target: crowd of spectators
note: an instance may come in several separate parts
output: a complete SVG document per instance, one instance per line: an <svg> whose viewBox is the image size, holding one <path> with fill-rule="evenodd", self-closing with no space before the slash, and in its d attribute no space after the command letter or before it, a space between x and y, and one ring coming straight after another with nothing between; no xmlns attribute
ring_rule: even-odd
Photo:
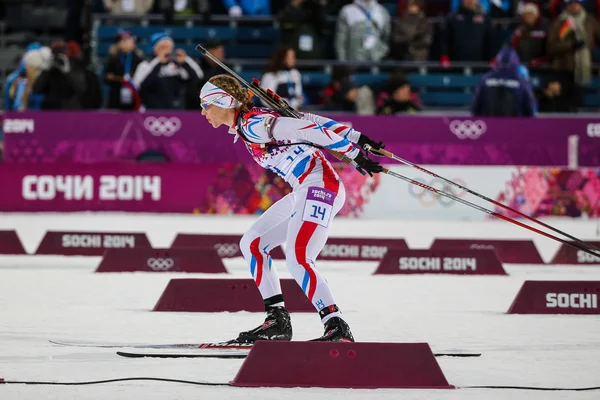
<svg viewBox="0 0 600 400"><path fill-rule="evenodd" d="M261 80L263 86L278 93L294 107L301 108L305 102L301 72L296 67L296 59L319 59L325 50L322 37L331 34L337 59L341 61L379 61L388 59L420 62L429 60L433 37L432 15L448 12L441 25L440 66L450 66L456 62L487 62L493 71L484 76L475 91L472 110L477 115L533 115L538 112L566 112L575 110L582 105L584 89L592 80L592 53L596 43L600 42L600 29L596 15L600 9L593 0L555 0L536 2L519 2L508 0L454 0L436 3L434 8L425 0L399 0L397 15L393 16L376 0L325 1L321 0L295 0L276 2L260 0L103 0L96 4L97 11L141 14L151 12L173 14L223 12L233 17L275 15L280 25L280 46L269 61ZM196 61L175 45L167 33L157 33L148 39L150 58L144 59L143 52L136 47L136 39L129 31L120 31L99 76L82 62L80 45L74 41L53 43L47 48L35 43L28 47L17 68L7 81L4 90L5 110L40 109L44 110L109 108L122 110L149 109L197 109L199 87L212 76L220 72L220 68L206 57ZM417 94L412 92L409 81L402 71L393 74L379 94L367 86L358 86L352 81L350 68L339 66L332 71L330 85L323 90L318 102L328 109L368 114L417 113L423 108ZM519 15L521 21L498 57L493 53L491 17L509 17ZM554 68L555 74L544 83L539 91L534 92L523 70L542 67ZM225 47L221 41L216 40L205 43L206 48L221 61L226 60ZM337 13L337 24L327 24L327 14L333 10ZM106 100L102 98L101 81L108 87Z"/></svg>

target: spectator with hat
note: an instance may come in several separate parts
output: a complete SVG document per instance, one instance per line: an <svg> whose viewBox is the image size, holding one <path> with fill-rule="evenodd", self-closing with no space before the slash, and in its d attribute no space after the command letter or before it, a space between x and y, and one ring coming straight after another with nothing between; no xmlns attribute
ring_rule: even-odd
<svg viewBox="0 0 600 400"><path fill-rule="evenodd" d="M388 86L390 94L382 106L378 108L377 115L394 115L410 113L416 113L421 111L421 107L415 103L412 96L410 83L406 78L399 76L389 80Z"/></svg>
<svg viewBox="0 0 600 400"><path fill-rule="evenodd" d="M203 76L203 72L198 64L188 56L183 49L177 49L173 58L174 42L166 33L157 33L151 36L149 44L155 57L149 61L143 61L138 67L133 77L133 81L140 94L143 106L147 109L184 109L186 104L187 88L197 87Z"/></svg>
<svg viewBox="0 0 600 400"><path fill-rule="evenodd" d="M139 96L132 82L132 77L135 73L139 65L143 60L143 54L136 46L135 37L128 31L120 31L116 38L116 43L111 46L109 50L109 56L104 68L104 82L109 86L109 90L107 108L112 109L127 110L131 110L139 108L140 104Z"/></svg>
<svg viewBox="0 0 600 400"><path fill-rule="evenodd" d="M565 83L569 89L565 88L571 99L571 105L574 111L581 106L583 102L584 88L591 82L592 72L592 52L595 42L600 42L600 27L593 15L587 13L582 4L582 0L565 0L566 8L553 23L549 30L547 47L549 56L552 57L552 65L556 71L567 72L569 79Z"/></svg>
<svg viewBox="0 0 600 400"><path fill-rule="evenodd" d="M85 91L85 85L80 82L75 74L73 73L71 63L68 57L68 45L64 42L60 41L52 43L51 47L52 53L52 58L49 68L41 72L33 85L32 92L38 95L43 95L43 100L41 106L41 110L76 110L82 108L81 97Z"/></svg>
<svg viewBox="0 0 600 400"><path fill-rule="evenodd" d="M323 103L326 110L356 113L360 115L373 115L375 112L375 103L373 91L367 86L357 86L352 79L349 68L345 66L335 66L332 71L330 84L323 92Z"/></svg>
<svg viewBox="0 0 600 400"><path fill-rule="evenodd" d="M216 75L223 73L222 68L217 65L213 60L208 57L202 57L200 61L200 66L204 74L200 87L211 78ZM225 63L225 48L223 42L217 39L215 39L206 42L203 46L209 53L220 61Z"/></svg>
<svg viewBox="0 0 600 400"><path fill-rule="evenodd" d="M519 13L521 17L521 23L512 35L511 42L512 46L516 50L521 62L534 67L538 67L547 61L546 52L546 43L548 26L548 22L541 17L539 7L536 3L528 2L520 7Z"/></svg>

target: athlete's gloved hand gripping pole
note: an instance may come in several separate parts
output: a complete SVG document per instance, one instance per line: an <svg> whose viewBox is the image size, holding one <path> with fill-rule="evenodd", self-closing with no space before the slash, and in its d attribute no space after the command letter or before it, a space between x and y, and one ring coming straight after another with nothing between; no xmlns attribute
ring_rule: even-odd
<svg viewBox="0 0 600 400"><path fill-rule="evenodd" d="M240 82L244 87L260 98L261 101L270 108L277 111L284 116L299 119L303 118L302 114L293 108L278 95L271 90L266 90L260 87L258 79L254 78L251 84L248 83L236 73L211 54L202 45L197 45L196 50L200 51L204 56L209 58ZM311 143L309 144L327 151L340 160L354 166L358 171L364 175L368 173L371 177L374 173L385 172L385 169L377 162L368 158L365 154L360 153L353 159L334 151ZM372 143L376 146L377 144L368 138L364 139L361 133L361 139L366 143ZM360 146L360 138L358 143Z"/></svg>
<svg viewBox="0 0 600 400"><path fill-rule="evenodd" d="M469 193L539 224L572 240L568 241L525 224L516 220L480 206L467 200L462 199L454 195L429 186L383 167L377 162L370 159L361 153L353 160L329 149L325 149L337 158L354 166L364 175L365 171L370 174L382 172L423 188L439 195L453 200L493 216L514 224L598 257L600 257L600 249L575 237L553 227L503 204L491 199L408 161L403 159L384 149L385 145L381 142L376 142L362 133L357 143L363 150L373 154L390 158L403 163L442 180ZM302 115L276 94L270 90L266 91L259 86L259 81L255 79L249 84L199 44L197 49L234 77L245 87L255 94L269 107L279 112L284 116L301 119Z"/></svg>

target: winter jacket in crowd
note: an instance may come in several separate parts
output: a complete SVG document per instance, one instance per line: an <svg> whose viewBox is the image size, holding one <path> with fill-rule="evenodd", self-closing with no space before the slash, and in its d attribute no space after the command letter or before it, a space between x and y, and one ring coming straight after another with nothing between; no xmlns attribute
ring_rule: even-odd
<svg viewBox="0 0 600 400"><path fill-rule="evenodd" d="M271 4L270 0L223 0L224 5L229 11L232 7L236 6L240 7L242 11L242 15L253 16L258 15L262 16L266 16L271 14Z"/></svg>
<svg viewBox="0 0 600 400"><path fill-rule="evenodd" d="M105 9L111 13L116 14L147 14L152 8L154 4L154 0L103 0Z"/></svg>
<svg viewBox="0 0 600 400"><path fill-rule="evenodd" d="M187 87L197 87L202 75L202 71L196 62L187 56L184 63L180 64L173 60L169 60L163 63L157 57L149 62L145 61L140 64L135 72L133 80L135 85L138 89L143 105L146 109L159 109L163 110L174 109L184 109L186 105Z"/></svg>
<svg viewBox="0 0 600 400"><path fill-rule="evenodd" d="M495 70L484 75L481 80L473 96L472 114L476 116L533 116L537 109L537 104L530 83L524 79L518 70L519 62L518 56L513 48L506 46L497 54Z"/></svg>
<svg viewBox="0 0 600 400"><path fill-rule="evenodd" d="M39 95L43 95L42 110L78 110L82 108L81 99L86 89L85 82L85 78L76 67L74 72L69 60L65 54L58 54L53 56L52 64L49 69L42 71L33 84L32 93Z"/></svg>
<svg viewBox="0 0 600 400"><path fill-rule="evenodd" d="M419 61L427 61L429 56L429 50L432 43L432 25L423 13L413 14L405 12L398 20L394 21L392 32L391 43L392 44L391 55L394 59L400 60Z"/></svg>
<svg viewBox="0 0 600 400"><path fill-rule="evenodd" d="M555 20L550 28L547 45L548 55L552 60L552 65L556 70L569 71L574 73L574 80L577 85L584 86L588 84L591 80L591 52L594 46L595 41L600 43L600 28L598 23L594 17L583 10L575 17L565 11Z"/></svg>
<svg viewBox="0 0 600 400"><path fill-rule="evenodd" d="M489 61L492 57L492 28L490 18L480 11L475 11L461 6L456 13L449 15L444 22L442 46L442 59L448 58L451 61L457 62L480 61Z"/></svg>
<svg viewBox="0 0 600 400"><path fill-rule="evenodd" d="M302 80L300 72L294 68L292 69L286 69L275 72L268 72L263 75L261 79L261 87L272 90L286 100L293 108L297 108L301 106L303 102L303 95Z"/></svg>
<svg viewBox="0 0 600 400"><path fill-rule="evenodd" d="M539 19L533 27L523 23L514 31L511 40L511 44L516 51L522 63L529 64L536 66L542 64L546 59L547 35L549 24L545 19Z"/></svg>
<svg viewBox="0 0 600 400"><path fill-rule="evenodd" d="M302 59L317 59L322 58L324 45L322 38L327 34L327 23L325 10L317 0L307 0L299 5L290 4L278 14L278 18L281 34L281 41L282 45L291 47L295 50L297 58Z"/></svg>
<svg viewBox="0 0 600 400"><path fill-rule="evenodd" d="M380 61L389 53L389 43L391 27L391 19L387 10L375 0L355 0L354 2L343 7L338 16L335 39L335 44L338 60L343 61Z"/></svg>
<svg viewBox="0 0 600 400"><path fill-rule="evenodd" d="M111 109L130 110L135 109L134 94L131 89L123 85L123 82L107 79L107 75L111 74L118 77L123 77L125 81L130 80L134 75L139 65L143 60L141 51L135 50L129 53L124 53L119 50L117 45L113 45L109 50L109 55L104 70L104 82L109 88L107 108Z"/></svg>

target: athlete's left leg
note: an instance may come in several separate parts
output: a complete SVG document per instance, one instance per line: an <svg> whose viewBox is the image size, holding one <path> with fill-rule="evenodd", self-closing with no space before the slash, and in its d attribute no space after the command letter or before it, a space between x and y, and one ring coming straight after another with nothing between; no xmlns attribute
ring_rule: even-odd
<svg viewBox="0 0 600 400"><path fill-rule="evenodd" d="M326 328L326 333L323 337L328 336L329 325L345 325L336 330L333 340L353 340L351 332L345 323L340 317L340 312L333 298L327 282L315 267L315 260L326 243L331 227L332 220L342 207L345 199L345 190L342 182L337 182L339 186L324 185L329 187L309 187L297 192L296 199L295 212L289 222L286 246L286 263L291 273L318 312Z"/></svg>

